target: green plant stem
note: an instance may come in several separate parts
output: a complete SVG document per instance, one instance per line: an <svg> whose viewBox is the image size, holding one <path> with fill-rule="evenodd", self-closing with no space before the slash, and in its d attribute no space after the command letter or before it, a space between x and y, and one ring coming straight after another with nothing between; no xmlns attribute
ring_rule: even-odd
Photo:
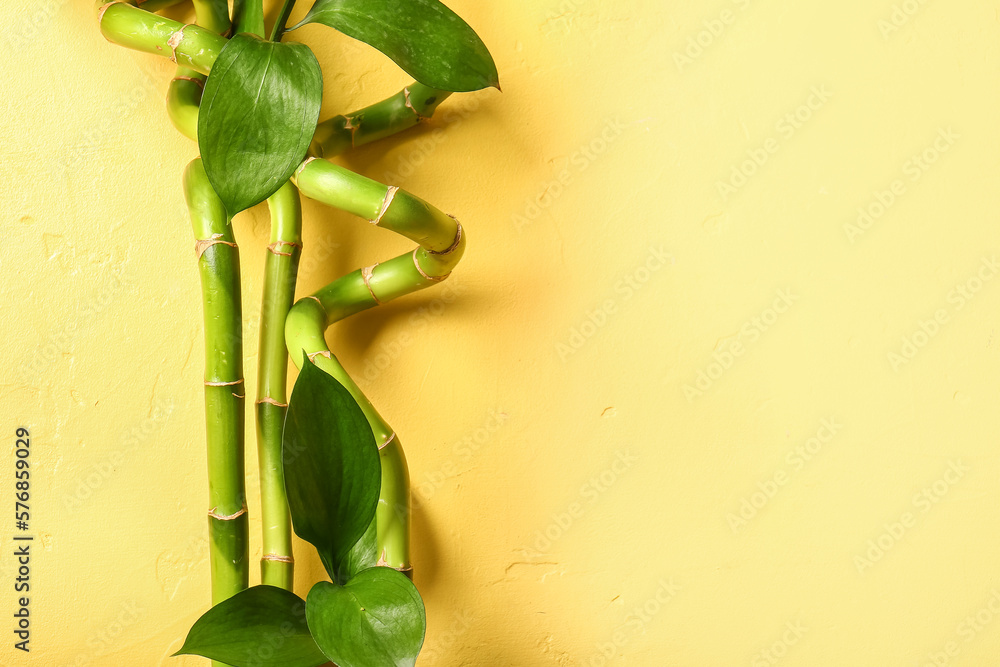
<svg viewBox="0 0 1000 667"><path fill-rule="evenodd" d="M265 31L263 9L262 3L258 0L234 0L233 4L232 21L234 28L233 33L251 33L259 36L263 38Z"/></svg>
<svg viewBox="0 0 1000 667"><path fill-rule="evenodd" d="M273 26L270 42L280 42L286 29L286 24L295 4L295 0L285 0Z"/></svg>
<svg viewBox="0 0 1000 667"><path fill-rule="evenodd" d="M168 116L174 126L180 133L193 141L197 141L197 131L199 107L206 77L196 71L182 67L178 67L174 77L169 84L166 101Z"/></svg>
<svg viewBox="0 0 1000 667"><path fill-rule="evenodd" d="M270 243L265 264L256 407L263 535L263 556L261 562L262 583L292 591L294 567L292 549L290 515L285 491L282 458L282 431L287 405L286 391L287 357L283 336L285 319L294 299L298 263L301 246L301 209L298 190L289 182L268 199L272 222Z"/></svg>
<svg viewBox="0 0 1000 667"><path fill-rule="evenodd" d="M453 93L437 90L415 82L393 96L347 115L335 116L319 124L310 147L310 156L328 158L341 154L352 148L381 139L410 128L431 117L439 105Z"/></svg>
<svg viewBox="0 0 1000 667"><path fill-rule="evenodd" d="M408 573L410 569L409 541L410 523L409 481L405 458L398 438L327 347L323 332L333 323L363 310L435 284L448 276L463 254L466 240L457 222L437 209L405 191L386 186L320 159L305 162L293 179L303 195L371 220L381 227L395 231L421 244L415 250L369 268L352 272L293 305L286 320L285 337L289 352L296 365L301 366L303 353L345 386L361 407L372 428L381 455L382 483L376 521L379 562Z"/></svg>
<svg viewBox="0 0 1000 667"><path fill-rule="evenodd" d="M167 100L168 116L177 130L190 139L197 141L197 126L199 107L206 79L205 75L188 68L179 66L168 87ZM231 29L228 11L228 6L225 0L194 0L197 24L220 35L226 35Z"/></svg>
<svg viewBox="0 0 1000 667"><path fill-rule="evenodd" d="M109 41L128 48L169 58L173 62L207 76L227 39L204 27L183 24L122 2L113 2L97 6L101 32Z"/></svg>
<svg viewBox="0 0 1000 667"><path fill-rule="evenodd" d="M226 37L230 33L231 25L228 3L224 0L193 0L196 16L196 21L198 25L214 32L221 36Z"/></svg>
<svg viewBox="0 0 1000 667"><path fill-rule="evenodd" d="M231 225L221 201L211 188L200 159L195 159L184 174L184 190L192 220L202 286L205 327L205 397L208 456L210 554L212 579L212 601L215 605L246 588L248 584L248 526L244 479L244 411L245 389L243 379L242 320L239 257Z"/></svg>

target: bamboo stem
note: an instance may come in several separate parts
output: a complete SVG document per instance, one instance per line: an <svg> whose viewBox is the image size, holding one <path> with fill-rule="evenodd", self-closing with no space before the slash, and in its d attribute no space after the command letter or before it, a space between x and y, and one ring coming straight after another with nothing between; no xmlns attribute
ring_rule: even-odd
<svg viewBox="0 0 1000 667"><path fill-rule="evenodd" d="M101 33L111 42L136 50L166 57L177 64L207 75L227 40L213 31L196 25L187 25L152 13L123 2L99 4L97 9Z"/></svg>
<svg viewBox="0 0 1000 667"><path fill-rule="evenodd" d="M336 280L293 306L286 319L285 340L293 361L301 368L303 353L345 386L359 404L370 424L380 449L382 468L382 483L376 521L379 563L409 573L411 567L409 549L410 517L409 479L405 458L398 438L326 345L324 331L333 323L358 312L435 284L447 277L464 252L466 237L457 221L407 192L383 185L323 160L315 159L305 162L293 179L303 195L363 217L418 242L420 246L413 251L374 266L353 272Z"/></svg>
<svg viewBox="0 0 1000 667"><path fill-rule="evenodd" d="M201 99L207 77L195 70L179 66L168 87L167 102L168 116L176 129L185 136L197 142L198 113ZM231 29L228 11L228 6L225 0L194 0L197 24L220 35L226 35Z"/></svg>
<svg viewBox="0 0 1000 667"><path fill-rule="evenodd" d="M298 190L289 182L268 199L272 222L270 243L266 259L261 322L257 395L257 426L263 532L262 583L292 591L294 562L293 564L290 517L284 484L282 454L282 431L287 405L286 391L287 355L283 338L285 318L293 302L301 243L301 209Z"/></svg>
<svg viewBox="0 0 1000 667"><path fill-rule="evenodd" d="M242 321L239 257L230 221L226 217L224 205L212 189L200 159L195 159L184 174L184 189L192 221L202 285L206 351L205 382L206 432L208 449L209 515L213 606L248 587L248 527L244 480L244 409L245 389L243 379Z"/></svg>
<svg viewBox="0 0 1000 667"><path fill-rule="evenodd" d="M329 158L343 153L352 148L384 138L413 127L432 116L437 107L453 93L437 90L415 82L398 93L384 100L349 114L335 116L319 124L310 147L310 156Z"/></svg>

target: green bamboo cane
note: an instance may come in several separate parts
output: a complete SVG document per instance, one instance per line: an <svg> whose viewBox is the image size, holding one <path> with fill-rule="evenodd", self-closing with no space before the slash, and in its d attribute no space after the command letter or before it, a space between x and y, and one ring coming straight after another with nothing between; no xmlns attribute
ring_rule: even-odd
<svg viewBox="0 0 1000 667"><path fill-rule="evenodd" d="M206 436L208 448L209 518L213 606L248 587L248 526L244 477L244 407L245 391L243 375L242 323L239 256L231 225L222 202L211 187L200 159L194 159L184 174L184 190L192 220L202 284L206 354L205 377Z"/></svg>
<svg viewBox="0 0 1000 667"><path fill-rule="evenodd" d="M262 583L292 590L294 562L292 552L290 517L284 483L282 455L282 431L287 405L286 393L287 357L283 336L285 318L293 303L301 241L301 210L298 190L288 182L267 200L272 220L270 243L266 259L262 306L257 396L257 424L263 533L263 556L261 562Z"/></svg>
<svg viewBox="0 0 1000 667"><path fill-rule="evenodd" d="M191 140L197 141L197 127L199 107L206 79L205 75L187 67L179 66L168 87L167 100L168 116L176 129ZM197 24L224 37L231 29L228 11L228 6L225 0L194 0Z"/></svg>
<svg viewBox="0 0 1000 667"><path fill-rule="evenodd" d="M179 65L207 76L227 39L209 29L195 25L186 25L174 20L166 18L124 2L99 3L97 5L97 15L102 34L113 43L136 50L166 57Z"/></svg>
<svg viewBox="0 0 1000 667"><path fill-rule="evenodd" d="M314 135L309 154L313 157L331 158L355 147L381 139L410 128L431 117L439 105L453 93L428 87L415 81L398 93L377 103L346 115L338 115L320 123Z"/></svg>
<svg viewBox="0 0 1000 667"><path fill-rule="evenodd" d="M447 277L464 252L466 239L458 222L416 197L398 188L386 186L321 159L309 159L299 169L293 179L303 195L368 219L374 224L401 234L420 244L414 251L344 276L294 305L286 318L285 337L289 352L297 365L301 364L303 352L347 388L360 406L371 426L380 450L382 466L382 483L376 519L379 563L410 574L412 568L409 547L410 521L409 478L404 454L397 435L379 414L326 345L324 333L328 326L350 315L435 284Z"/></svg>

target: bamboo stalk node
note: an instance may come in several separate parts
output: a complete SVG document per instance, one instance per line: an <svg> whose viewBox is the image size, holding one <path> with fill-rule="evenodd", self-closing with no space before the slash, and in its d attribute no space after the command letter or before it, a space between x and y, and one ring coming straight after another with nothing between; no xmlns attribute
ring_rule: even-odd
<svg viewBox="0 0 1000 667"><path fill-rule="evenodd" d="M362 268L361 272L364 283L376 305L382 305L382 301L376 295L370 283L374 270L379 265L377 262L376 264Z"/></svg>
<svg viewBox="0 0 1000 667"><path fill-rule="evenodd" d="M396 435L394 431L386 440L385 442L381 443L378 447L379 450L382 450L395 440Z"/></svg>
<svg viewBox="0 0 1000 667"><path fill-rule="evenodd" d="M319 158L311 156L306 158L296 170L291 178L291 179L297 186L297 176L314 160Z"/></svg>
<svg viewBox="0 0 1000 667"><path fill-rule="evenodd" d="M177 76L171 81L188 81L197 84L200 88L204 89L204 82L200 79L194 77L184 76Z"/></svg>
<svg viewBox="0 0 1000 667"><path fill-rule="evenodd" d="M424 115L419 112L413 105L411 101L411 92L409 86L403 88L405 106L413 112L417 117L421 121L430 119L430 117Z"/></svg>
<svg viewBox="0 0 1000 667"><path fill-rule="evenodd" d="M232 395L234 398L241 399L245 399L245 394L241 395L234 392L233 391Z"/></svg>
<svg viewBox="0 0 1000 667"><path fill-rule="evenodd" d="M352 148L356 146L355 142L356 132L361 126L359 121L356 125L355 122L355 118L351 116L345 116L345 129L350 130L351 140L351 144Z"/></svg>
<svg viewBox="0 0 1000 667"><path fill-rule="evenodd" d="M171 35L166 44L171 47L172 53L170 60L176 64L177 62L177 48L183 40L184 34L183 36L184 31L190 24L184 24L181 28Z"/></svg>
<svg viewBox="0 0 1000 667"><path fill-rule="evenodd" d="M243 378L234 381L224 382L215 382L205 381L204 384L206 386L220 387L227 386L232 386L240 384L244 382Z"/></svg>
<svg viewBox="0 0 1000 667"><path fill-rule="evenodd" d="M326 309L321 300L317 297L313 295L310 295L306 297L305 298L314 300L320 307L323 311L325 315L326 313Z"/></svg>
<svg viewBox="0 0 1000 667"><path fill-rule="evenodd" d="M217 508L212 508L208 513L209 517L218 520L228 521L229 520L234 520L247 513L247 506L244 504L240 510L231 515L218 514Z"/></svg>
<svg viewBox="0 0 1000 667"><path fill-rule="evenodd" d="M221 244L236 248L238 247L236 243L223 240L224 235L220 233L217 233L212 235L210 239L197 239L195 243L195 250L197 258L200 259L206 250L210 247L217 244Z"/></svg>
<svg viewBox="0 0 1000 667"><path fill-rule="evenodd" d="M463 230L462 225L453 217L455 216L448 216L456 220L457 230L455 239L452 245L442 251L438 251L428 250L428 253L440 256L448 255L456 250L459 246L462 238Z"/></svg>
<svg viewBox="0 0 1000 667"><path fill-rule="evenodd" d="M114 0L116 1L106 3L99 8L97 14L99 27L103 19L105 13L109 7L115 4L128 4L119 0Z"/></svg>
<svg viewBox="0 0 1000 667"><path fill-rule="evenodd" d="M433 276L428 274L423 270L418 261L417 254L420 249L419 247L414 249L412 255L413 262L416 269L424 279L433 282L439 282L445 280L450 274L450 272L441 276Z"/></svg>
<svg viewBox="0 0 1000 667"><path fill-rule="evenodd" d="M307 353L308 358L313 362L317 356L321 356L332 360L332 352L328 350L324 350L320 351L311 353Z"/></svg>
<svg viewBox="0 0 1000 667"><path fill-rule="evenodd" d="M255 404L268 404L276 406L280 408L286 408L288 407L287 403L283 403L279 402L273 398L269 397L264 397L264 398L257 400Z"/></svg>
<svg viewBox="0 0 1000 667"><path fill-rule="evenodd" d="M396 186L389 186L384 198L379 212L377 218L369 221L373 225L379 225L391 204L399 188Z"/></svg>
<svg viewBox="0 0 1000 667"><path fill-rule="evenodd" d="M287 563L294 563L294 558L290 556L285 556L274 554L265 554L261 560L264 561L280 562Z"/></svg>
<svg viewBox="0 0 1000 667"><path fill-rule="evenodd" d="M282 252L277 249L281 246L289 246L301 248L301 244L288 241L278 241L267 246L268 251L275 255L284 256L292 256L292 253L288 252Z"/></svg>

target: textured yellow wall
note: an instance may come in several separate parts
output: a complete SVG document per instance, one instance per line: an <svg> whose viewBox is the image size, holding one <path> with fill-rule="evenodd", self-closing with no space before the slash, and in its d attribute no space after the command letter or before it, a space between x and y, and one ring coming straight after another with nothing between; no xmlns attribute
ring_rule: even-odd
<svg viewBox="0 0 1000 667"><path fill-rule="evenodd" d="M1000 195L1000 3L989 1L848 0L836 2L538 0L530 3L451 0L496 55L504 89L452 98L424 128L351 155L344 163L374 178L395 182L461 218L470 236L467 256L449 283L337 325L327 339L406 443L416 495L415 562L430 622L422 665L864 666L991 665L1000 663L1000 390ZM201 659L167 659L208 600L200 294L179 178L196 149L171 128L162 106L171 64L108 44L97 33L90 0L3 3L3 220L0 366L3 436L0 533L0 663L7 665L200 665ZM406 250L409 243L308 202L300 295L345 272ZM327 76L324 115L355 109L398 90L407 78L378 53L317 27L298 35L316 47ZM33 430L31 656L13 651L13 433L23 423ZM253 378L267 214L256 210L236 218L245 278L247 378ZM317 559L300 547L297 574L302 593L322 571Z"/></svg>

